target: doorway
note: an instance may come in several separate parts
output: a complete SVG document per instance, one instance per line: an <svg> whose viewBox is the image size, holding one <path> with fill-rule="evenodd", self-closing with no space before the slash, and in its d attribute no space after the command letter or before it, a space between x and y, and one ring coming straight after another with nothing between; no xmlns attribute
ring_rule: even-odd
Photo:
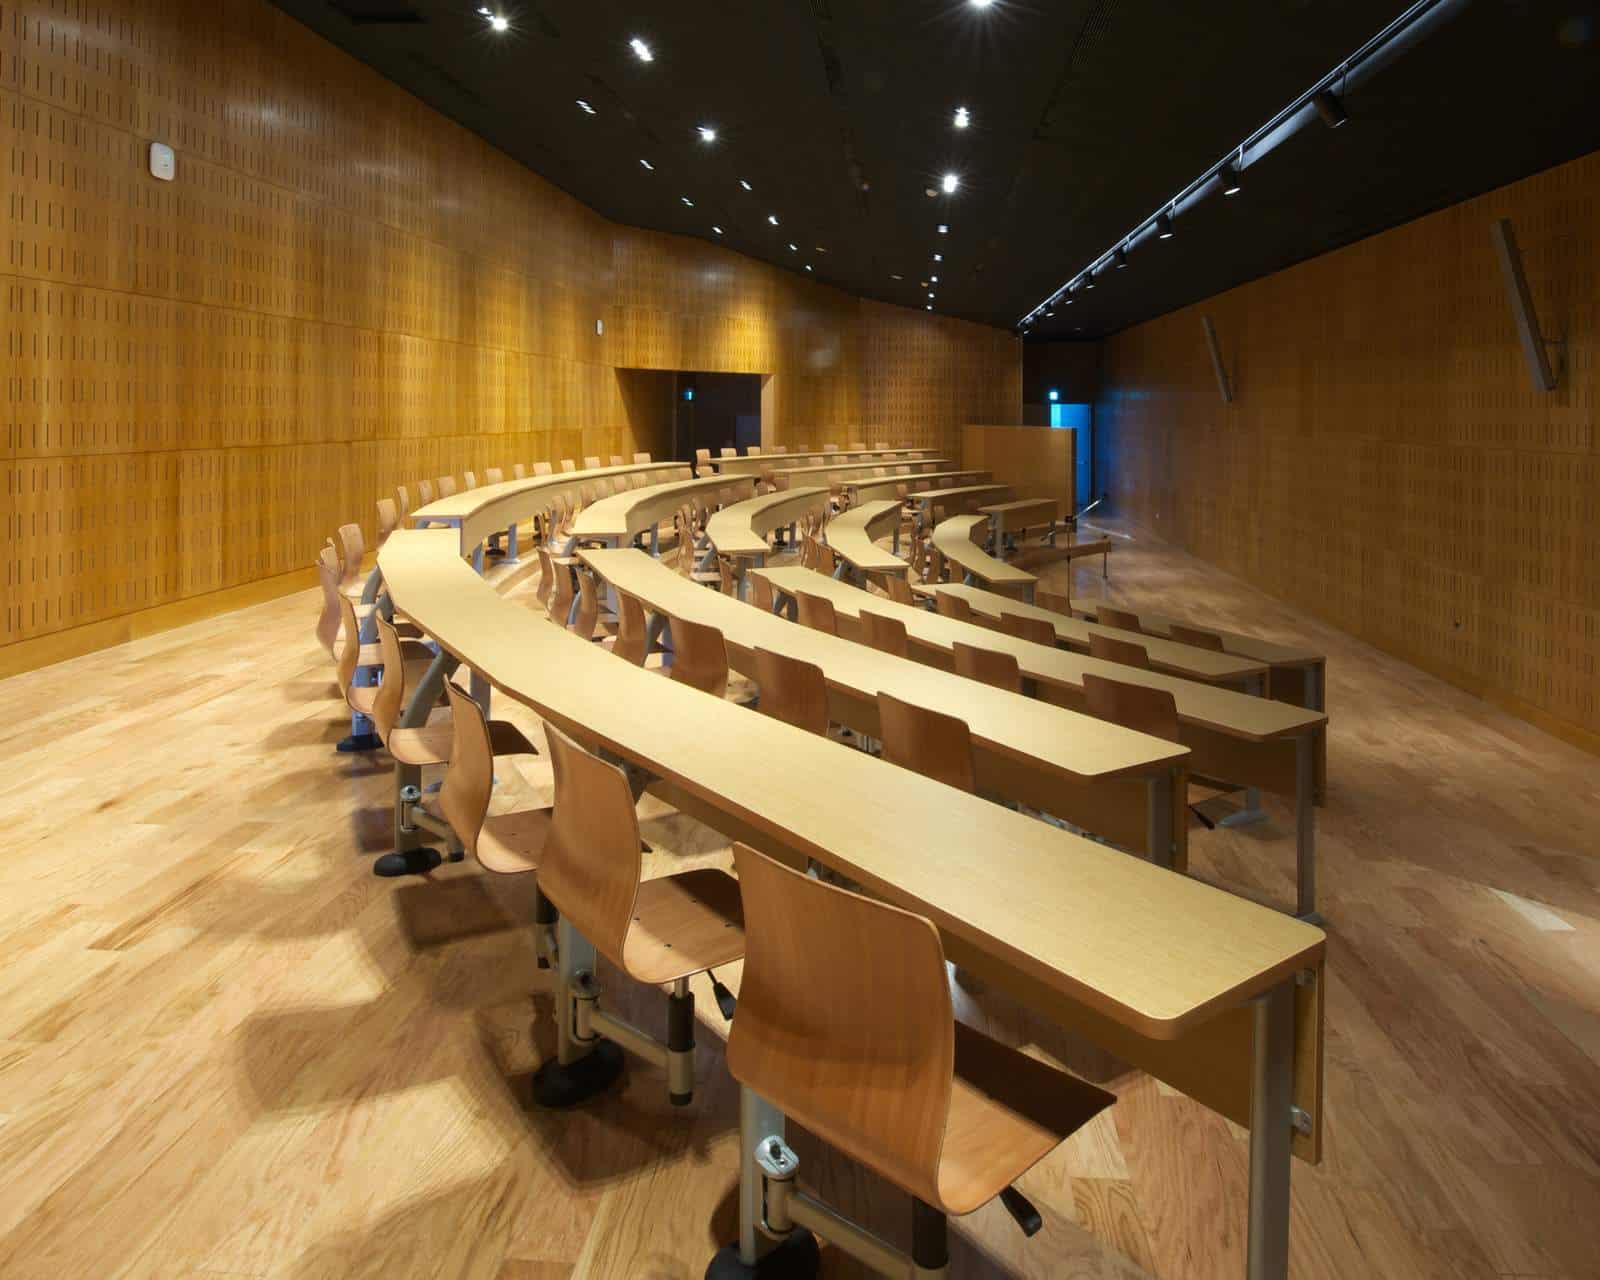
<svg viewBox="0 0 1600 1280"><path fill-rule="evenodd" d="M760 446L762 436L762 374L679 372L674 375L674 457L693 458L697 449L707 449L714 458L725 447L735 447L742 453L752 446Z"/></svg>

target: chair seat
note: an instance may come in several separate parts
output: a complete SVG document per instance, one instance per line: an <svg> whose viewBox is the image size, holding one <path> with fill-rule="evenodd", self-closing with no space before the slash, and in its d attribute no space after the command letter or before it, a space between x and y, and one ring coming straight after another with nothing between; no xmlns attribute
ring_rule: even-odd
<svg viewBox="0 0 1600 1280"><path fill-rule="evenodd" d="M665 984L741 958L744 952L743 915L737 879L720 869L705 868L641 882L636 899L634 917L624 944L624 969L635 980L653 984Z"/></svg>
<svg viewBox="0 0 1600 1280"><path fill-rule="evenodd" d="M488 816L477 838L476 858L486 869L501 874L513 874L536 871L551 824L552 810L549 806Z"/></svg>
<svg viewBox="0 0 1600 1280"><path fill-rule="evenodd" d="M971 1212L989 1201L1116 1099L1114 1095L958 1023L955 1027L955 1073L938 1174L941 1209L957 1217Z"/></svg>
<svg viewBox="0 0 1600 1280"><path fill-rule="evenodd" d="M348 700L353 709L364 715L371 716L378 689L377 685L351 685ZM407 658L404 663L405 671L405 686L408 690L417 688L424 678L432 662L432 654L427 657Z"/></svg>
<svg viewBox="0 0 1600 1280"><path fill-rule="evenodd" d="M442 722L409 728L397 728L392 730L385 745L395 760L405 765L422 766L444 764L449 761L453 734L452 724L447 719ZM507 721L491 720L488 726L494 756L537 755L537 749L516 726Z"/></svg>

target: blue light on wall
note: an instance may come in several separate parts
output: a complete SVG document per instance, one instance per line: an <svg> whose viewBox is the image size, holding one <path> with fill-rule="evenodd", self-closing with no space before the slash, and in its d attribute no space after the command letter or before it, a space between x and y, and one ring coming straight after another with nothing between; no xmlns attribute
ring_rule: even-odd
<svg viewBox="0 0 1600 1280"><path fill-rule="evenodd" d="M1050 388L1047 393L1048 401L1053 404L1060 400L1059 390L1055 388Z"/></svg>
<svg viewBox="0 0 1600 1280"><path fill-rule="evenodd" d="M1091 417L1091 406L1086 403L1074 403L1070 404L1052 403L1050 407L1050 427L1055 428L1067 428L1084 431L1089 429Z"/></svg>
<svg viewBox="0 0 1600 1280"><path fill-rule="evenodd" d="M695 392L693 387L685 387L682 394L682 398L686 401L693 401L695 397Z"/></svg>

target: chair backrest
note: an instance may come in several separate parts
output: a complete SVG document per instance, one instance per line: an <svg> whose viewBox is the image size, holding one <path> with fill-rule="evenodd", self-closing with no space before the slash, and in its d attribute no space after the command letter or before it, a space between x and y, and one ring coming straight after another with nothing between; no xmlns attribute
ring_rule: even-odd
<svg viewBox="0 0 1600 1280"><path fill-rule="evenodd" d="M577 472L577 466L574 460L570 459L560 459L560 470L565 473Z"/></svg>
<svg viewBox="0 0 1600 1280"><path fill-rule="evenodd" d="M821 452L826 453L830 453L837 452L839 447L836 443L826 443L821 446Z"/></svg>
<svg viewBox="0 0 1600 1280"><path fill-rule="evenodd" d="M575 590L571 565L554 563L552 558L553 580L553 590L545 602L551 620L564 628L572 614L572 608L575 598Z"/></svg>
<svg viewBox="0 0 1600 1280"><path fill-rule="evenodd" d="M343 646L338 655L337 668L337 682L342 696L349 702L349 694L359 662L360 654L360 629L353 603L349 597L340 592L338 598L343 636Z"/></svg>
<svg viewBox="0 0 1600 1280"><path fill-rule="evenodd" d="M1150 665L1145 645L1134 642L1123 641L1092 631L1089 640L1089 652L1092 657L1148 670Z"/></svg>
<svg viewBox="0 0 1600 1280"><path fill-rule="evenodd" d="M722 446L719 451L721 457L737 457L737 451L736 447Z"/></svg>
<svg viewBox="0 0 1600 1280"><path fill-rule="evenodd" d="M392 532L400 525L400 512L393 499L381 498L377 500L378 521L377 526L377 541L380 546L384 543Z"/></svg>
<svg viewBox="0 0 1600 1280"><path fill-rule="evenodd" d="M718 697L725 695L728 682L728 666L724 638L718 628L674 617L669 621L674 655L669 671L672 679Z"/></svg>
<svg viewBox="0 0 1600 1280"><path fill-rule="evenodd" d="M447 770L438 795L439 809L467 853L476 856L478 839L486 819L492 791L494 767L490 735L484 714L478 703L452 681L446 681L446 690L452 716L452 746Z"/></svg>
<svg viewBox="0 0 1600 1280"><path fill-rule="evenodd" d="M947 592L937 592L935 597L936 611L942 616L963 621L974 621L970 604L966 599Z"/></svg>
<svg viewBox="0 0 1600 1280"><path fill-rule="evenodd" d="M536 549L541 571L540 581L535 593L537 602L548 610L550 596L555 584L555 568L550 552L545 545L539 544Z"/></svg>
<svg viewBox="0 0 1600 1280"><path fill-rule="evenodd" d="M1083 679L1086 707L1091 716L1169 741L1179 742L1179 724L1173 695L1169 690L1149 688L1085 672Z"/></svg>
<svg viewBox="0 0 1600 1280"><path fill-rule="evenodd" d="M826 735L829 723L827 685L821 668L809 662L758 647L755 651L756 676L760 691L757 709L764 714L819 735Z"/></svg>
<svg viewBox="0 0 1600 1280"><path fill-rule="evenodd" d="M903 574L897 573L886 575L885 580L886 587L889 598L897 603L908 605L912 605L916 602L908 580Z"/></svg>
<svg viewBox="0 0 1600 1280"><path fill-rule="evenodd" d="M435 497L433 485L429 480L424 479L417 482L419 506L425 506L433 502Z"/></svg>
<svg viewBox="0 0 1600 1280"><path fill-rule="evenodd" d="M554 469L552 465L549 461L537 461L533 463L532 472L536 476L546 476L554 474Z"/></svg>
<svg viewBox="0 0 1600 1280"><path fill-rule="evenodd" d="M906 702L881 691L877 695L879 715L879 736L883 743L883 759L968 792L975 791L974 768L969 728L964 720Z"/></svg>
<svg viewBox="0 0 1600 1280"><path fill-rule="evenodd" d="M807 568L815 568L817 564L819 543L815 534L809 533L803 537L801 551L801 566Z"/></svg>
<svg viewBox="0 0 1600 1280"><path fill-rule="evenodd" d="M1223 651L1224 645L1220 635L1206 630L1192 628L1174 623L1169 626L1170 637L1174 642L1219 652Z"/></svg>
<svg viewBox="0 0 1600 1280"><path fill-rule="evenodd" d="M441 498L452 496L457 492L457 484L455 478L447 475L438 478L436 482L436 490Z"/></svg>
<svg viewBox="0 0 1600 1280"><path fill-rule="evenodd" d="M578 602L574 617L569 629L585 640L593 640L599 615L599 600L594 574L584 566L576 566L575 573L578 585Z"/></svg>
<svg viewBox="0 0 1600 1280"><path fill-rule="evenodd" d="M763 576L759 574L751 574L746 576L750 582L751 600L754 605L765 612L770 613L775 612L775 602L773 590L769 581Z"/></svg>
<svg viewBox="0 0 1600 1280"><path fill-rule="evenodd" d="M475 473L470 470L463 472L463 486L464 490L469 491L479 487Z"/></svg>
<svg viewBox="0 0 1600 1280"><path fill-rule="evenodd" d="M618 628L612 650L614 654L637 666L644 666L648 655L648 624L643 606L637 598L619 591L616 593L618 604Z"/></svg>
<svg viewBox="0 0 1600 1280"><path fill-rule="evenodd" d="M788 451L788 445L776 444L771 446L769 452L776 454L786 454Z"/></svg>
<svg viewBox="0 0 1600 1280"><path fill-rule="evenodd" d="M406 691L404 658L398 634L392 623L380 613L374 616L383 668L381 680L373 699L372 717L379 738L387 742L391 731L398 722L403 711Z"/></svg>
<svg viewBox="0 0 1600 1280"><path fill-rule="evenodd" d="M836 572L838 563L837 558L831 547L825 543L819 542L817 548L817 568L822 572L830 576Z"/></svg>
<svg viewBox="0 0 1600 1280"><path fill-rule="evenodd" d="M396 510L402 523L409 515L411 509L410 496L406 487L402 485L396 486L395 493Z"/></svg>
<svg viewBox="0 0 1600 1280"><path fill-rule="evenodd" d="M1001 630L1012 636L1051 647L1055 647L1057 643L1057 634L1055 626L1050 620L1031 616L1002 612L1000 619Z"/></svg>
<svg viewBox="0 0 1600 1280"><path fill-rule="evenodd" d="M937 1204L939 1160L951 1097L954 1053L953 1014L942 946L936 928L923 918L787 869L740 843L734 851L747 937L738 1011L727 1043L727 1063L731 1074L823 1141L930 1203Z"/></svg>
<svg viewBox="0 0 1600 1280"><path fill-rule="evenodd" d="M494 485L503 483L504 477L504 473L502 468L494 467L485 469L484 483L487 485Z"/></svg>
<svg viewBox="0 0 1600 1280"><path fill-rule="evenodd" d="M711 461L711 454L709 449L705 448L697 448L695 451L695 460L697 464L709 464Z"/></svg>
<svg viewBox="0 0 1600 1280"><path fill-rule="evenodd" d="M1016 658L1012 654L987 649L956 641L953 646L955 670L957 674L1000 689L1018 693L1022 692L1022 679Z"/></svg>
<svg viewBox="0 0 1600 1280"><path fill-rule="evenodd" d="M590 455L583 458L583 467L587 470L599 469L602 464L599 455Z"/></svg>
<svg viewBox="0 0 1600 1280"><path fill-rule="evenodd" d="M352 585L359 579L361 566L365 552L363 535L359 524L351 523L339 526L337 544L342 568L342 583L347 586Z"/></svg>
<svg viewBox="0 0 1600 1280"><path fill-rule="evenodd" d="M554 807L538 871L540 890L601 954L625 970L623 954L641 877L640 832L632 793L623 769L598 758L554 726L545 725L554 779Z"/></svg>
<svg viewBox="0 0 1600 1280"><path fill-rule="evenodd" d="M641 451L633 453L632 458L633 463L638 464L647 464L651 462L651 456L649 452L645 451Z"/></svg>
<svg viewBox="0 0 1600 1280"><path fill-rule="evenodd" d="M1036 589L1034 599L1035 607L1070 616L1072 612L1070 600L1067 596L1052 593Z"/></svg>
<svg viewBox="0 0 1600 1280"><path fill-rule="evenodd" d="M865 452L867 448L865 441L853 441L848 444L849 451L854 452Z"/></svg>
<svg viewBox="0 0 1600 1280"><path fill-rule="evenodd" d="M513 464L512 470L513 478L519 480L526 478L528 474L527 467L521 462Z"/></svg>
<svg viewBox="0 0 1600 1280"><path fill-rule="evenodd" d="M836 611L830 599L803 592L796 592L798 620L801 625L832 635L838 635Z"/></svg>
<svg viewBox="0 0 1600 1280"><path fill-rule="evenodd" d="M618 467L626 465L626 461L622 454L614 454L609 456L609 465L613 467Z"/></svg>
<svg viewBox="0 0 1600 1280"><path fill-rule="evenodd" d="M1142 634L1142 628L1139 622L1138 616L1134 613L1103 605L1097 610L1096 619L1100 625Z"/></svg>
<svg viewBox="0 0 1600 1280"><path fill-rule="evenodd" d="M336 550L328 544L320 552L315 566L323 595L323 603L315 628L315 634L319 643L331 656L335 655L337 638L343 622L341 609L340 570Z"/></svg>
<svg viewBox="0 0 1600 1280"><path fill-rule="evenodd" d="M898 619L863 609L859 613L864 642L873 649L898 657L907 658L909 653L906 625Z"/></svg>

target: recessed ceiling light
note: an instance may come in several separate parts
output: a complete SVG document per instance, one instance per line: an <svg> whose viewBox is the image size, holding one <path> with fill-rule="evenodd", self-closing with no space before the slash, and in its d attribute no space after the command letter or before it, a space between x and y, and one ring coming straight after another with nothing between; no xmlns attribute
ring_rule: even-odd
<svg viewBox="0 0 1600 1280"><path fill-rule="evenodd" d="M715 234L720 235L724 234L723 229L718 225L713 225L712 230Z"/></svg>
<svg viewBox="0 0 1600 1280"><path fill-rule="evenodd" d="M820 246L815 246L814 248L816 253L824 254L828 251L824 247Z"/></svg>
<svg viewBox="0 0 1600 1280"><path fill-rule="evenodd" d="M779 226L779 218L774 214L769 214L767 220L771 226Z"/></svg>
<svg viewBox="0 0 1600 1280"><path fill-rule="evenodd" d="M805 264L805 270L808 272L812 272L813 268L811 264L807 263L809 264Z"/></svg>
<svg viewBox="0 0 1600 1280"><path fill-rule="evenodd" d="M693 201L686 196L680 196L680 201L687 207L693 207Z"/></svg>
<svg viewBox="0 0 1600 1280"><path fill-rule="evenodd" d="M1158 238L1164 240L1172 238L1174 233L1172 219L1169 213L1163 213L1158 216L1156 223L1156 230Z"/></svg>
<svg viewBox="0 0 1600 1280"><path fill-rule="evenodd" d="M943 258L941 253L934 252L933 257L933 261L938 262L942 262Z"/></svg>
<svg viewBox="0 0 1600 1280"><path fill-rule="evenodd" d="M653 54L647 43L639 37L633 37L629 42L632 50L639 60L645 62L653 62Z"/></svg>
<svg viewBox="0 0 1600 1280"><path fill-rule="evenodd" d="M1124 269L1128 266L1127 251L1125 247L1120 247L1115 251L1114 258L1114 264L1116 269Z"/></svg>
<svg viewBox="0 0 1600 1280"><path fill-rule="evenodd" d="M792 252L798 252L797 245L791 242L788 245L789 250Z"/></svg>
<svg viewBox="0 0 1600 1280"><path fill-rule="evenodd" d="M905 278L900 274L891 274L891 280L897 281L901 281Z"/></svg>
<svg viewBox="0 0 1600 1280"><path fill-rule="evenodd" d="M498 33L505 33L509 28L510 24L508 19L501 15L492 15L489 20L491 28Z"/></svg>
<svg viewBox="0 0 1600 1280"><path fill-rule="evenodd" d="M946 194L952 194L958 189L960 181L959 175L952 172L943 175L941 186L943 190Z"/></svg>
<svg viewBox="0 0 1600 1280"><path fill-rule="evenodd" d="M575 104L587 114L592 115L597 113L590 103L582 99L578 99Z"/></svg>
<svg viewBox="0 0 1600 1280"><path fill-rule="evenodd" d="M743 179L739 179L739 184L744 190L748 192L753 190L751 184L747 181Z"/></svg>
<svg viewBox="0 0 1600 1280"><path fill-rule="evenodd" d="M970 114L967 107L961 106L955 109L953 120L953 125L955 128L962 129L969 127L970 121Z"/></svg>
<svg viewBox="0 0 1600 1280"><path fill-rule="evenodd" d="M936 231L940 234L948 234L949 228L947 224L939 224Z"/></svg>
<svg viewBox="0 0 1600 1280"><path fill-rule="evenodd" d="M1225 162L1217 175L1221 182L1223 194L1228 197L1238 194L1242 189L1242 182L1238 168L1231 162Z"/></svg>
<svg viewBox="0 0 1600 1280"><path fill-rule="evenodd" d="M930 300L935 298L936 294L930 291L927 296Z"/></svg>
<svg viewBox="0 0 1600 1280"><path fill-rule="evenodd" d="M936 283L939 281L938 275L932 275L930 278L931 282Z"/></svg>
<svg viewBox="0 0 1600 1280"><path fill-rule="evenodd" d="M711 143L715 141L717 137L717 132L714 127L702 125L698 127L698 133L702 142Z"/></svg>
<svg viewBox="0 0 1600 1280"><path fill-rule="evenodd" d="M925 305L925 309L930 312L934 309L931 303Z"/></svg>
<svg viewBox="0 0 1600 1280"><path fill-rule="evenodd" d="M982 9L990 7L994 0L970 0L971 6Z"/></svg>

